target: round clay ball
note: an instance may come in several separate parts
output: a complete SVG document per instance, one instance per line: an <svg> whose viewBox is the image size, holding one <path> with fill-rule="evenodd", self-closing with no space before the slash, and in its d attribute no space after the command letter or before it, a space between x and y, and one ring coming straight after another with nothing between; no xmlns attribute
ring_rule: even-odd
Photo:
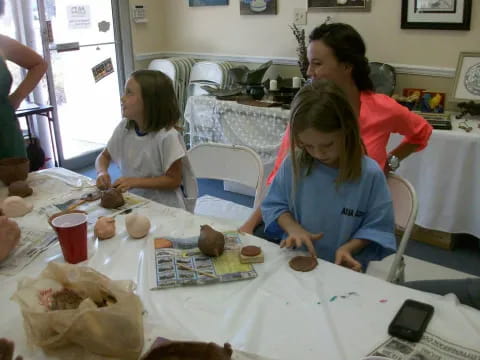
<svg viewBox="0 0 480 360"><path fill-rule="evenodd" d="M18 196L11 196L6 198L3 202L2 207L3 213L8 217L21 217L28 213L32 210L33 206L25 201L24 199Z"/></svg>
<svg viewBox="0 0 480 360"><path fill-rule="evenodd" d="M33 189L29 186L27 182L22 180L21 180L13 182L9 185L8 190L8 195L10 196L14 196L27 197L33 194Z"/></svg>
<svg viewBox="0 0 480 360"><path fill-rule="evenodd" d="M215 257L222 255L224 251L225 243L225 239L224 234L215 230L208 225L201 225L200 235L198 241L198 247L202 253L208 256Z"/></svg>
<svg viewBox="0 0 480 360"><path fill-rule="evenodd" d="M116 231L115 226L115 219L111 217L99 217L94 227L94 233L98 238L100 240L104 240L112 238L115 234Z"/></svg>
<svg viewBox="0 0 480 360"><path fill-rule="evenodd" d="M296 271L305 272L313 271L312 270L316 267L318 263L317 259L311 256L297 256L293 258L288 262L291 268Z"/></svg>
<svg viewBox="0 0 480 360"><path fill-rule="evenodd" d="M146 216L134 214L128 214L125 219L125 223L128 234L132 237L137 239L145 237L148 233L151 225L149 220Z"/></svg>
<svg viewBox="0 0 480 360"><path fill-rule="evenodd" d="M111 188L111 189L104 191L101 196L101 206L108 209L114 209L124 205L125 202L122 194L121 191L117 190L118 189Z"/></svg>

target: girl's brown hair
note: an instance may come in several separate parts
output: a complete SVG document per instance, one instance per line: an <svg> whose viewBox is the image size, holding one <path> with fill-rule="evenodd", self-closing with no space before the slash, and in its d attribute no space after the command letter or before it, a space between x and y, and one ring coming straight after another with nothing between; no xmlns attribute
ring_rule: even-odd
<svg viewBox="0 0 480 360"><path fill-rule="evenodd" d="M340 130L342 134L341 150L339 160L339 173L335 183L340 184L344 182L353 181L360 177L362 169L362 158L364 151L357 120L351 107L342 90L331 81L323 79L313 81L299 90L292 103L291 108L290 128L291 140L291 155L295 181L302 175L307 176L310 172L315 159L299 146L298 134L309 129L314 129L320 132L328 133Z"/></svg>
<svg viewBox="0 0 480 360"><path fill-rule="evenodd" d="M144 126L143 131L148 132L154 132L163 129L168 129L175 127L180 117L180 113L176 96L171 79L162 72L153 70L139 70L132 73L131 76L140 86L144 109ZM134 122L129 122L129 127L133 126Z"/></svg>

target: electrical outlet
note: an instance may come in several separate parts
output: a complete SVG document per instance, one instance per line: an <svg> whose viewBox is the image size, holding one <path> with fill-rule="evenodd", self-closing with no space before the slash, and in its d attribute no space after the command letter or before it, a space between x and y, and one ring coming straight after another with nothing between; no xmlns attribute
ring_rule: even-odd
<svg viewBox="0 0 480 360"><path fill-rule="evenodd" d="M307 23L307 11L304 9L300 8L296 8L295 10L294 8L294 24L297 25L306 25Z"/></svg>

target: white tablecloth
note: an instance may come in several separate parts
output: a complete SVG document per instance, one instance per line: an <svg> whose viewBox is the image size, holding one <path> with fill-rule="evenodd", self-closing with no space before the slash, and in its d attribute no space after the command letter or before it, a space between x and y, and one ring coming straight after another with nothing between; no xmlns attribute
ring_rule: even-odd
<svg viewBox="0 0 480 360"><path fill-rule="evenodd" d="M456 303L450 299L393 285L367 275L357 273L323 261L311 273L299 273L289 269L288 260L297 253L251 236L242 237L243 243L261 245L265 255L265 263L256 265L258 278L224 284L186 287L151 291L152 241L155 236L192 236L198 234L200 224L209 223L218 230L228 230L227 226L188 213L183 210L168 208L153 202L134 211L148 215L153 225L148 237L135 241L126 234L123 216L117 216L117 235L112 239L100 242L89 241L89 258L84 264L92 267L113 279L134 280L138 285L137 291L145 307L145 334L146 348L157 335L173 339L185 339L220 343L230 342L234 348L273 359L302 359L359 360L387 338L387 326L406 297L430 303L435 307L435 314L427 330L449 341L480 351L480 312ZM17 281L24 276L36 277L50 260L63 261L60 249L56 246L40 256L15 277L0 277L0 336L14 340L20 353L27 359L45 359L44 353L35 348L28 349L18 304L8 300L16 288ZM53 183L47 176L50 171L30 175L29 182L35 185L34 210L52 200L77 195L83 189ZM41 229L48 229L45 216L33 213L17 220L23 226L35 226ZM0 199L4 197L6 188L0 188ZM56 195L47 189L57 189Z"/></svg>
<svg viewBox="0 0 480 360"><path fill-rule="evenodd" d="M480 211L480 130L478 127L480 120L469 120L468 124L474 128L468 133L458 127L463 120L453 119L453 131L443 130L434 130L428 145L423 151L413 154L403 161L397 173L410 181L415 188L419 201L419 209L416 224L431 229L454 233L468 233L480 238L480 223L478 215ZM394 136L390 139L389 148L391 148L399 143L400 137Z"/></svg>
<svg viewBox="0 0 480 360"><path fill-rule="evenodd" d="M275 160L282 136L285 131L289 118L290 111L276 107L257 107L240 104L233 101L222 101L210 96L193 96L188 99L184 116L190 127L190 140L192 146L207 141L248 146L258 153L264 163L270 163Z"/></svg>

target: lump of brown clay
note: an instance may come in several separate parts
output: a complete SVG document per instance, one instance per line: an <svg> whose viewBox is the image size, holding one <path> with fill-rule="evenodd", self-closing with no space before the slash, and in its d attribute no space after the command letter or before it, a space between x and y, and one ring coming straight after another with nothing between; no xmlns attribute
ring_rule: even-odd
<svg viewBox="0 0 480 360"><path fill-rule="evenodd" d="M158 359L171 360L176 360L180 359L185 360L230 360L233 352L230 344L226 343L221 347L214 343L178 341L172 341L162 338L157 338L148 352L144 356L141 360L154 360Z"/></svg>
<svg viewBox="0 0 480 360"><path fill-rule="evenodd" d="M126 216L125 221L126 228L129 235L134 238L142 238L148 234L151 225L149 220L146 216L134 214L130 214Z"/></svg>
<svg viewBox="0 0 480 360"><path fill-rule="evenodd" d="M261 248L256 246L245 246L241 249L241 253L242 255L251 257L258 256L261 252Z"/></svg>
<svg viewBox="0 0 480 360"><path fill-rule="evenodd" d="M115 219L111 217L99 217L94 227L94 233L96 237L100 240L104 240L112 238L115 234L116 231L115 226Z"/></svg>
<svg viewBox="0 0 480 360"><path fill-rule="evenodd" d="M101 198L101 206L108 209L112 209L117 208L123 205L124 205L125 202L121 192L122 191L112 188L103 192Z"/></svg>
<svg viewBox="0 0 480 360"><path fill-rule="evenodd" d="M225 242L225 238L223 234L215 230L208 225L202 225L200 228L200 234L198 242L198 246L201 252L206 255L215 257L220 256L224 252Z"/></svg>
<svg viewBox="0 0 480 360"><path fill-rule="evenodd" d="M13 182L9 185L8 190L8 195L11 196L15 196L26 197L30 196L33 192L33 189L28 185L26 181L21 180Z"/></svg>
<svg viewBox="0 0 480 360"><path fill-rule="evenodd" d="M21 233L20 229L17 223L9 219L5 216L0 216L0 261L4 260L16 246L19 242Z"/></svg>
<svg viewBox="0 0 480 360"><path fill-rule="evenodd" d="M4 158L0 160L0 180L8 186L13 182L19 180L26 180L30 169L30 164L29 159L25 158Z"/></svg>
<svg viewBox="0 0 480 360"><path fill-rule="evenodd" d="M311 256L297 256L293 258L289 261L289 263L290 267L296 271L305 272L312 271L316 267L318 263L317 259Z"/></svg>
<svg viewBox="0 0 480 360"><path fill-rule="evenodd" d="M23 216L31 211L34 206L28 203L22 198L18 196L11 196L6 198L3 202L2 207L3 213L8 217L19 217Z"/></svg>

